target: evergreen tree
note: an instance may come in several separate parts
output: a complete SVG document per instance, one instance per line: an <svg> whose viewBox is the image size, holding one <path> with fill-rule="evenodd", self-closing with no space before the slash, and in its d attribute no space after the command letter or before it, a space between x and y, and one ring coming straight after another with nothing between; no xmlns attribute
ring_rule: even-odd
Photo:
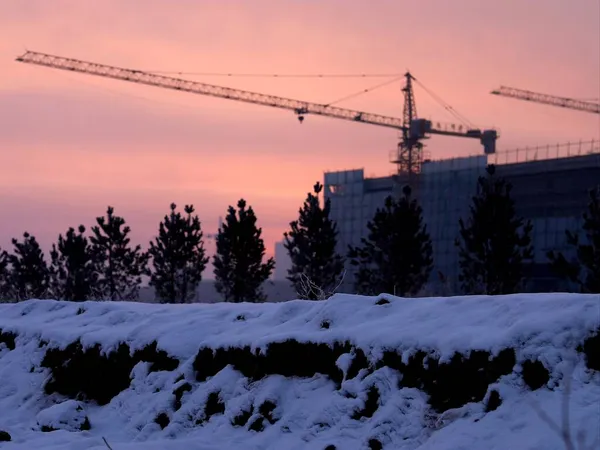
<svg viewBox="0 0 600 450"><path fill-rule="evenodd" d="M98 275L96 271L94 254L88 239L84 236L85 226L79 225L77 234L74 228L69 228L65 236L59 235L58 240L58 245L52 244L50 272L51 276L51 290L54 298L69 301L84 301L92 298L93 289L97 285Z"/></svg>
<svg viewBox="0 0 600 450"><path fill-rule="evenodd" d="M96 261L96 267L98 279L95 297L104 300L121 300L134 301L138 299L141 277L149 272L147 270L148 254L142 251L140 245L131 248L129 235L130 227L125 225L125 221L122 217L114 215L114 208L109 206L106 217L96 217L97 225L91 228L93 234L90 238L93 254Z"/></svg>
<svg viewBox="0 0 600 450"><path fill-rule="evenodd" d="M291 281L300 298L318 300L332 294L339 283L344 266L342 257L336 253L336 248L338 231L337 226L329 217L330 211L330 200L325 201L322 208L319 202L319 195L323 187L318 181L314 186L314 195L309 192L302 208L299 211L299 219L290 223L291 231L284 233L285 241L284 245L288 252L293 266L288 271L287 279Z"/></svg>
<svg viewBox="0 0 600 450"><path fill-rule="evenodd" d="M275 265L273 258L269 258L266 263L262 262L265 255L264 241L261 237L262 229L256 226L257 219L251 206L246 209L246 203L244 199L240 199L237 204L237 215L234 206L229 207L225 223L219 229L216 240L216 253L213 264L216 281L216 291L223 295L225 301L236 302L258 302L267 300L261 288L264 283L268 279Z"/></svg>
<svg viewBox="0 0 600 450"><path fill-rule="evenodd" d="M479 294L498 295L514 293L520 288L524 278L525 262L533 259L533 248L531 242L532 223L516 216L514 201L511 197L512 185L502 177L495 176L495 165L490 165L486 168L487 176L478 177L477 195L473 197L467 225L461 218L459 222L461 242L457 237L455 244L459 249L460 281L463 290L469 294Z"/></svg>
<svg viewBox="0 0 600 450"><path fill-rule="evenodd" d="M402 197L396 200L390 196L386 198L383 208L378 208L373 218L367 225L369 232L368 237L361 239L362 247L350 247L348 255L352 265L358 268L355 277L355 288L358 293L372 295L387 293L404 296L417 294L427 282L433 266L431 238L423 221L422 210L416 199L411 198L411 188L405 185Z"/></svg>
<svg viewBox="0 0 600 450"><path fill-rule="evenodd" d="M170 207L171 211L159 225L159 234L151 244L148 252L152 259L153 270L151 276L150 285L155 288L156 295L162 303L182 303L191 302L195 297L197 288L202 279L202 274L209 260L206 256L202 238L201 224L197 215L192 216L194 209L193 205L186 205L184 209L186 215L184 218L179 212L175 212L176 204L172 203Z"/></svg>
<svg viewBox="0 0 600 450"><path fill-rule="evenodd" d="M579 234L569 230L565 231L567 244L573 247L576 251L576 261L568 261L562 253L551 251L547 253L553 269L561 277L579 285L581 292L588 293L600 293L600 186L589 191L589 201L587 211L583 213L583 230L587 242L580 242Z"/></svg>
<svg viewBox="0 0 600 450"><path fill-rule="evenodd" d="M7 259L12 268L9 280L9 296L16 301L21 301L31 299L42 299L48 294L49 288L49 270L43 253L35 237L26 232L23 235L23 241L21 242L13 238L12 243L14 247L14 254L7 254Z"/></svg>
<svg viewBox="0 0 600 450"><path fill-rule="evenodd" d="M0 248L0 302L9 300L10 275L10 271L8 261L8 256L7 252Z"/></svg>

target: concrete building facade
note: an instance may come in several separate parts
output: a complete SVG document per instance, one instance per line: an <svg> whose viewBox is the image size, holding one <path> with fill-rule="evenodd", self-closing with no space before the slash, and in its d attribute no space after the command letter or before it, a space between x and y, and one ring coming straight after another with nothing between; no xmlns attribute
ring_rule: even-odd
<svg viewBox="0 0 600 450"><path fill-rule="evenodd" d="M477 178L485 173L486 164L496 164L498 175L506 177L512 184L517 213L533 223L534 262L527 291L554 291L568 288L551 273L546 254L550 250L562 251L568 256L574 256L573 251L565 245L565 230L580 230L588 199L588 190L600 184L600 146L598 141L551 147L541 147L494 154L427 162L423 164L416 191L433 244L434 269L430 281L429 292L443 294L460 292L458 284L459 265L455 240L459 234L459 219L468 217L471 200L476 191ZM331 216L337 221L340 232L338 246L340 253L346 254L349 245L360 245L361 238L367 236L367 224L388 195L392 195L400 183L394 183L393 177L365 178L363 169L326 173L324 177L325 197L331 200ZM347 275L341 291L353 292L353 269L347 264Z"/></svg>

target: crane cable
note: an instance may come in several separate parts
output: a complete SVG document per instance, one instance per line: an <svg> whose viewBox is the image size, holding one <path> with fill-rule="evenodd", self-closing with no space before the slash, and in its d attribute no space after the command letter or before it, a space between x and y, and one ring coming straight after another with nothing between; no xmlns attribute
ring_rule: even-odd
<svg viewBox="0 0 600 450"><path fill-rule="evenodd" d="M354 78L391 78L391 79L373 86L345 96L325 104L323 106L331 106L356 97L393 83L403 78L406 74L392 73L375 73L369 74L365 73L343 74L293 74L243 73L221 72L198 72L151 70L145 70L145 72L156 74L186 75L199 76L253 78ZM475 129L474 124L465 117L459 113L450 105L422 84L417 79L413 78L413 80L447 111L464 125Z"/></svg>
<svg viewBox="0 0 600 450"><path fill-rule="evenodd" d="M358 96L372 91L379 88L393 83L399 80L405 76L403 74L392 79L376 85L343 97L331 102L324 105L325 106L330 106L341 102Z"/></svg>
<svg viewBox="0 0 600 450"><path fill-rule="evenodd" d="M392 79L376 85L345 96L331 102L324 104L324 106L330 106L372 91L393 83L404 77L404 74L395 73L387 74L380 73L378 74L313 74L272 74L250 73L229 73L207 72L189 72L179 71L175 72L169 71L156 71L144 70L147 72L155 74L172 74L181 75L204 76L229 77L243 77L266 78L388 78L393 77Z"/></svg>
<svg viewBox="0 0 600 450"><path fill-rule="evenodd" d="M202 76L227 77L243 77L266 78L386 78L403 76L401 74L393 73L388 74L382 73L368 74L364 73L352 74L277 74L255 73L230 73L208 72L195 72L173 71L144 70L144 72L156 74L162 74Z"/></svg>
<svg viewBox="0 0 600 450"><path fill-rule="evenodd" d="M413 78L413 82L414 81L424 90L436 101L445 109L457 119L465 125L471 128L476 128L474 124L464 116L456 111L453 107L438 96L426 87L420 82L417 79Z"/></svg>

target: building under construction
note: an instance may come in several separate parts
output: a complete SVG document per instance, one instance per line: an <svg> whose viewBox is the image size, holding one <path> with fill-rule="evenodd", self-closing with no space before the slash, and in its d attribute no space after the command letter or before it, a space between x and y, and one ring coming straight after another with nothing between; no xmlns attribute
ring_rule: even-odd
<svg viewBox="0 0 600 450"><path fill-rule="evenodd" d="M454 241L459 235L459 219L468 217L471 200L475 192L478 177L485 174L486 164L496 164L498 175L507 178L514 186L512 193L519 216L532 220L533 228L532 238L535 254L531 277L526 287L528 291L554 291L566 288L550 270L546 254L549 249L563 251L568 256L574 256L572 249L565 245L565 230L581 230L582 214L587 207L588 191L600 182L600 141L590 141L553 146L532 148L494 154L427 162L422 164L418 180L417 194L432 241L434 264L429 287L434 294L458 293L458 253ZM398 182L398 177L364 178L364 170L356 170L326 173L324 178L325 198L331 200L331 214L339 228L339 251L345 255L349 245L360 245L361 238L367 235L367 223L373 216L377 208L382 207L385 197L393 195ZM351 293L353 283L352 268L349 264L343 290Z"/></svg>
<svg viewBox="0 0 600 450"><path fill-rule="evenodd" d="M349 246L358 246L367 234L367 224L388 195L397 196L403 184L409 184L423 209L423 216L432 240L434 267L430 278L428 294L458 293L459 258L455 240L459 237L459 219L468 219L472 198L476 192L478 178L483 175L488 164L497 165L496 174L507 179L513 186L512 194L518 215L531 221L533 225L534 260L527 278L526 290L546 292L570 288L551 271L547 255L550 250L563 252L567 258L575 257L574 250L566 245L565 230L581 230L583 212L587 208L589 190L600 184L600 142L592 141L509 151L496 153L496 131L487 129L479 134L484 150L482 155L437 161L424 159L422 139L428 136L419 131L412 82L416 81L410 74L406 74L403 135L391 160L398 166L397 174L389 177L365 178L363 169L326 173L324 182L326 199L331 201L332 218L339 224L340 232L338 251L345 255ZM600 104L502 86L491 94L596 114L600 114ZM343 288L348 292L353 292L353 267L347 264L347 275ZM468 125L467 130L476 130L466 119L454 112L457 118ZM469 131L461 137L472 137Z"/></svg>

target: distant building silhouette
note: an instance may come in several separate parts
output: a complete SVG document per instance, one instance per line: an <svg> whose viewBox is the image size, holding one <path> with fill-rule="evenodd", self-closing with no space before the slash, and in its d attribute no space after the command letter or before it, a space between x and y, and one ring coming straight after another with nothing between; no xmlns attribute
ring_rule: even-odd
<svg viewBox="0 0 600 450"><path fill-rule="evenodd" d="M284 246L284 241L280 241L275 243L275 268L273 274L273 281L285 281L288 274L288 271L291 267L291 260L287 251L287 250Z"/></svg>

